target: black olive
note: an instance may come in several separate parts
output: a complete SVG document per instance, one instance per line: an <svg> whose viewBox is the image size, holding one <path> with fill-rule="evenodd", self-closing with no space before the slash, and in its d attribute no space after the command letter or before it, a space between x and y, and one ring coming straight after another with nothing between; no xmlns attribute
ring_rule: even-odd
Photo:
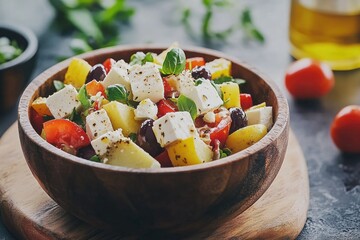
<svg viewBox="0 0 360 240"><path fill-rule="evenodd" d="M137 144L152 156L155 157L159 155L160 153L164 151L164 150L157 141L153 131L152 129L154 120L150 119L146 119L141 125L139 133L137 137Z"/></svg>
<svg viewBox="0 0 360 240"><path fill-rule="evenodd" d="M244 111L240 108L231 108L229 109L230 113L230 116L232 120L229 133L230 134L241 128L246 127L248 123L247 117Z"/></svg>
<svg viewBox="0 0 360 240"><path fill-rule="evenodd" d="M87 76L86 83L87 83L93 80L101 81L105 78L106 74L106 72L104 66L101 64L97 64L93 66Z"/></svg>
<svg viewBox="0 0 360 240"><path fill-rule="evenodd" d="M204 78L205 79L211 80L211 76L212 78L210 71L204 66L198 66L194 68L193 67L191 74L194 79Z"/></svg>

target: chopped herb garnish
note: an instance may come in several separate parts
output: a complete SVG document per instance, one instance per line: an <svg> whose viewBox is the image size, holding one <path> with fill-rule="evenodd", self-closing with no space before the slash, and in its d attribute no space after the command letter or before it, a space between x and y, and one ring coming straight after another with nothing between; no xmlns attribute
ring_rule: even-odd
<svg viewBox="0 0 360 240"><path fill-rule="evenodd" d="M101 160L98 155L94 155L88 160L90 160L94 162L101 162Z"/></svg>
<svg viewBox="0 0 360 240"><path fill-rule="evenodd" d="M0 64L2 64L4 63L12 60L19 56L23 52L21 48L19 47L17 42L13 40L14 41L10 41L7 37L0 37Z"/></svg>
<svg viewBox="0 0 360 240"><path fill-rule="evenodd" d="M69 117L69 120L74 122L83 128L85 128L85 123L83 119L82 118L81 113L78 113L75 108L74 108L72 112Z"/></svg>
<svg viewBox="0 0 360 240"><path fill-rule="evenodd" d="M189 112L193 120L196 118L197 114L197 108L195 102L189 98L183 95L180 95L178 99L177 104L179 111L185 111Z"/></svg>
<svg viewBox="0 0 360 240"><path fill-rule="evenodd" d="M129 137L135 144L137 140L137 134L135 133L130 133L128 137Z"/></svg>
<svg viewBox="0 0 360 240"><path fill-rule="evenodd" d="M186 58L185 54L183 50L179 48L172 48L167 54L163 63L163 65L161 71L163 74L168 75L173 74L177 75L181 73L185 68L186 62Z"/></svg>
<svg viewBox="0 0 360 240"><path fill-rule="evenodd" d="M79 100L81 104L84 109L85 110L89 109L91 107L91 103L89 95L87 93L85 85L83 85L80 89L78 93L78 100Z"/></svg>
<svg viewBox="0 0 360 240"><path fill-rule="evenodd" d="M236 78L234 78L230 76L222 76L218 78L213 80L214 83L216 84L220 84L228 82L233 82L238 84L239 85L244 84L246 81L242 79Z"/></svg>
<svg viewBox="0 0 360 240"><path fill-rule="evenodd" d="M223 158L228 156L232 154L231 150L227 148L222 148L224 149L220 149L220 158Z"/></svg>

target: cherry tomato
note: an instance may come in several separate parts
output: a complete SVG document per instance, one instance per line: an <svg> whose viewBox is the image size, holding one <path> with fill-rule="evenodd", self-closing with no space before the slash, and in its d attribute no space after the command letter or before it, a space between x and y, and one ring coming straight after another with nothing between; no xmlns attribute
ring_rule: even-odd
<svg viewBox="0 0 360 240"><path fill-rule="evenodd" d="M166 99L162 99L157 103L158 111L157 117L159 118L165 115L166 113L171 112L176 112L177 110L177 106L171 101Z"/></svg>
<svg viewBox="0 0 360 240"><path fill-rule="evenodd" d="M187 58L186 61L186 69L191 70L195 67L198 66L204 66L205 64L205 59L202 57L195 57L193 58Z"/></svg>
<svg viewBox="0 0 360 240"><path fill-rule="evenodd" d="M335 117L331 125L330 131L332 139L335 144L341 151L349 153L360 153L360 105L351 105L342 109Z"/></svg>
<svg viewBox="0 0 360 240"><path fill-rule="evenodd" d="M207 123L201 118L203 117L197 117L195 120L195 124L196 128L201 128L205 126L206 124L208 127L207 132L211 133L210 134L210 141L211 139L210 145L213 146L215 145L215 139L219 140L221 148L224 145L229 134L231 123L232 121L230 115L222 116L221 114L217 113L216 112L215 118L215 122L211 123Z"/></svg>
<svg viewBox="0 0 360 240"><path fill-rule="evenodd" d="M333 87L335 82L333 73L330 67L324 63L314 60L305 58L297 61L290 65L286 72L285 80L285 84L290 94L294 97L298 99L309 99L318 98L328 93Z"/></svg>
<svg viewBox="0 0 360 240"><path fill-rule="evenodd" d="M42 128L43 130L43 125L44 121L43 116L42 116L38 113L32 108L30 110L30 121L33 127L38 134L41 134Z"/></svg>
<svg viewBox="0 0 360 240"><path fill-rule="evenodd" d="M174 89L173 88L166 79L167 78L163 78L164 91L164 95L168 97L171 97L173 92L174 92Z"/></svg>
<svg viewBox="0 0 360 240"><path fill-rule="evenodd" d="M101 92L101 95L105 97L106 99L105 89L103 85L99 82L95 80L93 80L86 84L86 89L87 93L91 96L95 96L98 92Z"/></svg>
<svg viewBox="0 0 360 240"><path fill-rule="evenodd" d="M82 147L84 147L90 144L90 139L82 128L75 123L65 119L54 119L44 123L43 126L46 138L47 141L52 144L61 149L68 148L74 149L75 151Z"/></svg>
<svg viewBox="0 0 360 240"><path fill-rule="evenodd" d="M173 167L173 165L170 159L166 150L164 151L154 158L160 163L161 167Z"/></svg>
<svg viewBox="0 0 360 240"><path fill-rule="evenodd" d="M240 100L241 108L244 110L248 109L253 106L252 96L249 94L243 93L241 94L240 95Z"/></svg>
<svg viewBox="0 0 360 240"><path fill-rule="evenodd" d="M216 116L216 126L212 128L211 129L210 137L211 141L210 145L214 146L215 142L214 142L216 139L220 141L220 146L223 147L229 134L229 132L231 124L231 117L229 116L221 118L218 113Z"/></svg>
<svg viewBox="0 0 360 240"><path fill-rule="evenodd" d="M111 70L112 66L117 62L112 58L109 58L105 60L103 64L104 67L107 74L110 70Z"/></svg>

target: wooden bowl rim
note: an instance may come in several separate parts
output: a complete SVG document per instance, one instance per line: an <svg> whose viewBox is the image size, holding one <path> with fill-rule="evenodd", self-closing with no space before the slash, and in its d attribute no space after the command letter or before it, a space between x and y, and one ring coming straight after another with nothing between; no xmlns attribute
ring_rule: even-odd
<svg viewBox="0 0 360 240"><path fill-rule="evenodd" d="M224 58L229 60L233 63L242 66L261 78L271 89L275 94L278 105L278 114L271 130L258 142L242 151L218 160L196 165L166 168L152 169L138 169L109 165L102 163L93 162L67 153L59 149L47 142L35 131L30 122L29 117L30 102L36 90L50 77L56 73L68 67L69 63L73 57L65 60L49 68L37 76L27 87L24 91L19 101L18 114L19 127L21 127L24 132L32 141L43 149L52 152L65 160L78 164L105 170L118 172L151 174L160 173L172 173L196 171L206 170L205 169L218 167L229 164L236 161L240 161L245 158L259 151L267 146L277 139L286 128L289 120L289 107L286 99L276 84L264 74L255 68L249 65L245 62L232 57L218 51L201 47L192 47L181 47L185 52L190 51L213 56L217 58ZM114 52L128 51L135 52L145 49L149 51L153 51L166 49L169 45L145 44L134 45L121 45L113 47L104 48L85 53L80 55L74 56L85 59L93 57L97 55L105 55Z"/></svg>

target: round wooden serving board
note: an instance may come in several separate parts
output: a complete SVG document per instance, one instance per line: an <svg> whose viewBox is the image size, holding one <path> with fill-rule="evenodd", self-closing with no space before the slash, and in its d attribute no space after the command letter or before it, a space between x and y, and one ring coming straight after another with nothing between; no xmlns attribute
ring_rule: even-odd
<svg viewBox="0 0 360 240"><path fill-rule="evenodd" d="M44 192L30 172L22 153L16 123L4 135L0 141L0 198L0 209L4 224L18 239L122 239L117 234L102 231L84 223L63 210ZM260 199L243 213L228 221L214 231L210 232L202 228L188 239L228 239L232 238L239 239L292 239L296 238L305 224L309 201L309 184L306 163L301 149L293 133L290 131L289 143L284 162L277 176L271 186ZM138 238L145 239L150 236L130 236L126 238L136 239Z"/></svg>

